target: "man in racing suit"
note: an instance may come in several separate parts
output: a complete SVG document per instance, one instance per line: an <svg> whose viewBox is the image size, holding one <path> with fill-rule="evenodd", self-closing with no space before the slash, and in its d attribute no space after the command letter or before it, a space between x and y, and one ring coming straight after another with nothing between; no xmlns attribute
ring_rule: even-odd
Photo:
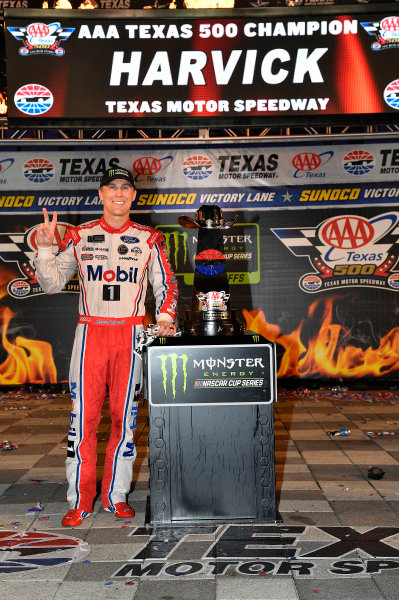
<svg viewBox="0 0 399 600"><path fill-rule="evenodd" d="M176 333L177 282L169 263L165 241L162 233L150 227L131 222L128 214L136 193L131 173L122 167L107 170L102 178L99 193L104 205L104 212L101 219L78 226L68 231L57 254L52 253L52 245L57 219L55 212L51 222L44 208L44 222L37 227L38 252L35 261L36 277L45 292L49 294L60 292L78 268L80 283L79 316L70 365L70 385L72 405L66 464L68 487L67 498L71 508L62 520L63 526L77 526L91 513L96 490L97 430L107 386L109 391L109 406L112 422L110 438L107 446L101 495L102 507L121 519L134 516L134 510L125 502L131 486L133 465L136 454L134 439L138 399L141 386L142 368L140 357L133 352L137 333L143 326L147 280L151 283L156 304L157 335L170 336Z"/></svg>

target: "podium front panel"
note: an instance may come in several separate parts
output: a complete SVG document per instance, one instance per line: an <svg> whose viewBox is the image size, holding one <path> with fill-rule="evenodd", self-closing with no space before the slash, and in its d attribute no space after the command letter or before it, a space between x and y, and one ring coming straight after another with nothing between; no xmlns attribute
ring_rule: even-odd
<svg viewBox="0 0 399 600"><path fill-rule="evenodd" d="M148 347L144 356L145 394L149 400L150 431L149 436L150 458L150 522L154 524L206 522L272 522L276 520L273 414L273 402L276 397L275 364L274 345L259 337L246 335L232 338L202 338L165 338Z"/></svg>

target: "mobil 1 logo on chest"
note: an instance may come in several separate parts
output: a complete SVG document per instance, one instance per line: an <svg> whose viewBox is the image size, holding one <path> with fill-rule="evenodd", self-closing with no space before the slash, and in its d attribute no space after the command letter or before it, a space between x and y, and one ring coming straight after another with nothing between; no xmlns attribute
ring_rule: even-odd
<svg viewBox="0 0 399 600"><path fill-rule="evenodd" d="M101 264L94 265L88 264L87 271L88 281L95 281L104 282L103 287L103 300L110 301L116 301L120 300L120 284L125 282L132 283L137 283L138 267L130 267L127 269L123 269L118 264L116 270L106 268Z"/></svg>

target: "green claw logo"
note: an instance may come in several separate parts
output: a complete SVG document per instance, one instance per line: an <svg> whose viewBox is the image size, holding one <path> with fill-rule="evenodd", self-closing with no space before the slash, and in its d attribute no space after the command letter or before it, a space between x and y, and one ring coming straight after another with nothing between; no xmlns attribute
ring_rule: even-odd
<svg viewBox="0 0 399 600"><path fill-rule="evenodd" d="M252 338L254 342L254 343L258 343L260 340L260 336L258 335L253 335Z"/></svg>
<svg viewBox="0 0 399 600"><path fill-rule="evenodd" d="M173 255L175 268L176 270L178 267L178 261L179 239L183 238L182 239L183 243L183 248L184 256L183 261L185 265L187 261L187 237L188 237L186 232L172 231L174 232L163 232L165 239L169 257ZM172 255L171 244L171 239L173 239L174 252Z"/></svg>
<svg viewBox="0 0 399 600"><path fill-rule="evenodd" d="M178 364L182 370L183 378L183 392L186 393L187 375L187 366L188 356L185 354L179 355L176 353L171 353L167 355L161 355L157 357L161 360L161 368L163 379L163 388L166 397L167 395L168 369L168 359L170 359L172 374L171 384L172 388L173 398L177 397L176 396L176 380L178 372Z"/></svg>

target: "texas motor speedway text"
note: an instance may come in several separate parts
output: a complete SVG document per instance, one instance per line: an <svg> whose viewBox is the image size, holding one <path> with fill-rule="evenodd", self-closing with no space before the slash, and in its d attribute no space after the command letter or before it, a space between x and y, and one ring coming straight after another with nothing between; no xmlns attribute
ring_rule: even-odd
<svg viewBox="0 0 399 600"><path fill-rule="evenodd" d="M251 113L255 108L258 113L313 110L315 111L326 110L330 98L312 98L252 99L235 99L233 103L226 99L218 100L168 100L166 103L166 112L172 114L184 113L187 114L195 112L196 114L207 113L228 113L232 111L238 113ZM162 113L165 109L165 104L160 100L147 101L129 100L106 100L105 103L108 113L115 113L119 114L132 113Z"/></svg>

